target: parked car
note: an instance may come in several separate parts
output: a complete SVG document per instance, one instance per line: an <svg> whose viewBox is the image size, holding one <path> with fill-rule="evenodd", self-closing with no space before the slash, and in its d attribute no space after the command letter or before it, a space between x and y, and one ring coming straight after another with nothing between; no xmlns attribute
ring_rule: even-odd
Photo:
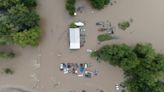
<svg viewBox="0 0 164 92"><path fill-rule="evenodd" d="M85 69L88 68L88 64L86 63L84 63L84 67Z"/></svg>
<svg viewBox="0 0 164 92"><path fill-rule="evenodd" d="M59 67L59 68L62 72L66 66L66 64L62 63L61 63Z"/></svg>
<svg viewBox="0 0 164 92"><path fill-rule="evenodd" d="M85 77L87 78L91 78L92 77L92 73L87 71L85 71Z"/></svg>
<svg viewBox="0 0 164 92"><path fill-rule="evenodd" d="M102 22L96 22L97 27L99 25L104 25L104 23Z"/></svg>
<svg viewBox="0 0 164 92"><path fill-rule="evenodd" d="M120 90L120 86L117 82L115 86L116 91L119 91Z"/></svg>
<svg viewBox="0 0 164 92"><path fill-rule="evenodd" d="M64 68L64 74L65 74L69 73L69 69L68 68Z"/></svg>

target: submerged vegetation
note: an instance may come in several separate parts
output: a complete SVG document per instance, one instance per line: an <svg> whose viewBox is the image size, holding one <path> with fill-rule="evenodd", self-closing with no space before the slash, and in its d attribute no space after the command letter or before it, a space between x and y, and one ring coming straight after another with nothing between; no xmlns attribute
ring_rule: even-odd
<svg viewBox="0 0 164 92"><path fill-rule="evenodd" d="M123 21L119 23L118 22L118 27L123 30L125 31L126 29L130 27L130 23L127 21Z"/></svg>
<svg viewBox="0 0 164 92"><path fill-rule="evenodd" d="M39 19L39 15L36 13L35 8L37 4L36 0L0 0L0 28L1 26L0 33L0 44L17 44L21 46L25 46L29 45L31 46L35 46L38 44L40 35L40 31L38 25Z"/></svg>
<svg viewBox="0 0 164 92"><path fill-rule="evenodd" d="M106 4L107 6L110 2L110 0L90 0L91 4L93 7L94 8L99 10L104 8Z"/></svg>
<svg viewBox="0 0 164 92"><path fill-rule="evenodd" d="M0 52L0 59L10 59L15 57L15 53L11 52Z"/></svg>
<svg viewBox="0 0 164 92"><path fill-rule="evenodd" d="M5 68L4 71L5 74L13 74L15 72L13 70L9 68Z"/></svg>
<svg viewBox="0 0 164 92"><path fill-rule="evenodd" d="M69 28L77 28L78 26L74 24L76 23L72 22L69 26Z"/></svg>
<svg viewBox="0 0 164 92"><path fill-rule="evenodd" d="M112 36L107 33L106 34L102 34L98 35L97 39L99 39L97 40L101 42L105 41L113 39L112 38Z"/></svg>
<svg viewBox="0 0 164 92"><path fill-rule="evenodd" d="M148 43L144 44L140 44L142 43L138 44L134 47L130 47L124 44L118 45L107 45L92 53L91 55L97 57L98 57L103 60L106 61L115 66L118 66L124 70L124 72L126 79L123 84L124 85L126 90L128 90L128 92L163 92L164 88L164 83L163 85L160 81L159 82L160 78L164 77L164 55L162 54L156 53L151 44Z"/></svg>
<svg viewBox="0 0 164 92"><path fill-rule="evenodd" d="M104 7L110 3L110 0L89 0L91 4L92 7L98 10L100 10L104 8ZM68 11L69 15L74 16L76 12L76 6L75 8L76 0L66 0L65 3L65 9Z"/></svg>

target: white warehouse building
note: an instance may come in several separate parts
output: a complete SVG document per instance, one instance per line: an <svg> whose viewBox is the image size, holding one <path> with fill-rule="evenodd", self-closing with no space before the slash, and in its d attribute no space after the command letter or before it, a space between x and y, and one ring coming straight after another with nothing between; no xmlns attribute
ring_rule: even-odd
<svg viewBox="0 0 164 92"><path fill-rule="evenodd" d="M68 45L70 45L69 48L72 49L80 49L80 28L69 28L69 40L70 44Z"/></svg>

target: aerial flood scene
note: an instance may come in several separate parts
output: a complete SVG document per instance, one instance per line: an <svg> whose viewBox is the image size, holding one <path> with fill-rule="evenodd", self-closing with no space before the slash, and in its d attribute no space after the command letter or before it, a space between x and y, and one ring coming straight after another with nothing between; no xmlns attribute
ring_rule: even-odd
<svg viewBox="0 0 164 92"><path fill-rule="evenodd" d="M164 0L0 0L0 92L164 92L164 35Z"/></svg>

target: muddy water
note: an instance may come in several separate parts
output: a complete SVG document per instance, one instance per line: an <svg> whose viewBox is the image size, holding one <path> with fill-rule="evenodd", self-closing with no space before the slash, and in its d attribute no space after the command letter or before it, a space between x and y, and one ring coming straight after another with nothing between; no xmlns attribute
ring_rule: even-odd
<svg viewBox="0 0 164 92"><path fill-rule="evenodd" d="M0 67L3 68L7 67L11 67L15 70L15 74L10 76L3 74L0 75L0 85L20 85L24 86L28 88L32 88L35 83L31 75L36 74L36 76L39 81L37 86L33 88L41 92L67 92L71 90L80 90L84 89L90 92L96 92L97 89L102 89L106 92L115 92L115 83L119 82L123 80L123 73L121 69L114 67L103 62L99 64L92 58L87 54L86 49L96 49L100 47L105 44L122 43L126 43L132 45L138 42L151 42L157 50L162 52L164 49L163 37L164 21L164 11L163 0L114 0L117 2L110 5L101 11L97 11L91 8L87 2L87 0L78 0L77 6L85 6L83 13L78 13L77 17L69 17L64 7L64 0L38 0L38 12L41 16L41 20L40 24L42 32L43 37L40 45L37 49L29 47L23 49L18 47L14 47L18 54L18 57L11 61L5 62L1 62ZM66 75L58 70L58 64L63 62L75 62L80 63L84 62L91 63L94 68L98 69L99 75L90 79L82 78L77 77L70 74ZM79 50L75 51L70 51L69 49L67 29L69 23L76 20L80 20L85 21L86 25L86 43L84 47ZM115 34L121 39L110 41L105 42L99 45L96 39L97 35L102 33L97 32L97 28L95 24L98 21L104 21L109 20L116 29ZM125 20L130 20L132 17L133 21L130 27L127 31L122 31L119 29L117 27L118 22ZM34 63L40 63L40 68L36 70L34 67ZM56 87L54 85L57 83L60 85Z"/></svg>

